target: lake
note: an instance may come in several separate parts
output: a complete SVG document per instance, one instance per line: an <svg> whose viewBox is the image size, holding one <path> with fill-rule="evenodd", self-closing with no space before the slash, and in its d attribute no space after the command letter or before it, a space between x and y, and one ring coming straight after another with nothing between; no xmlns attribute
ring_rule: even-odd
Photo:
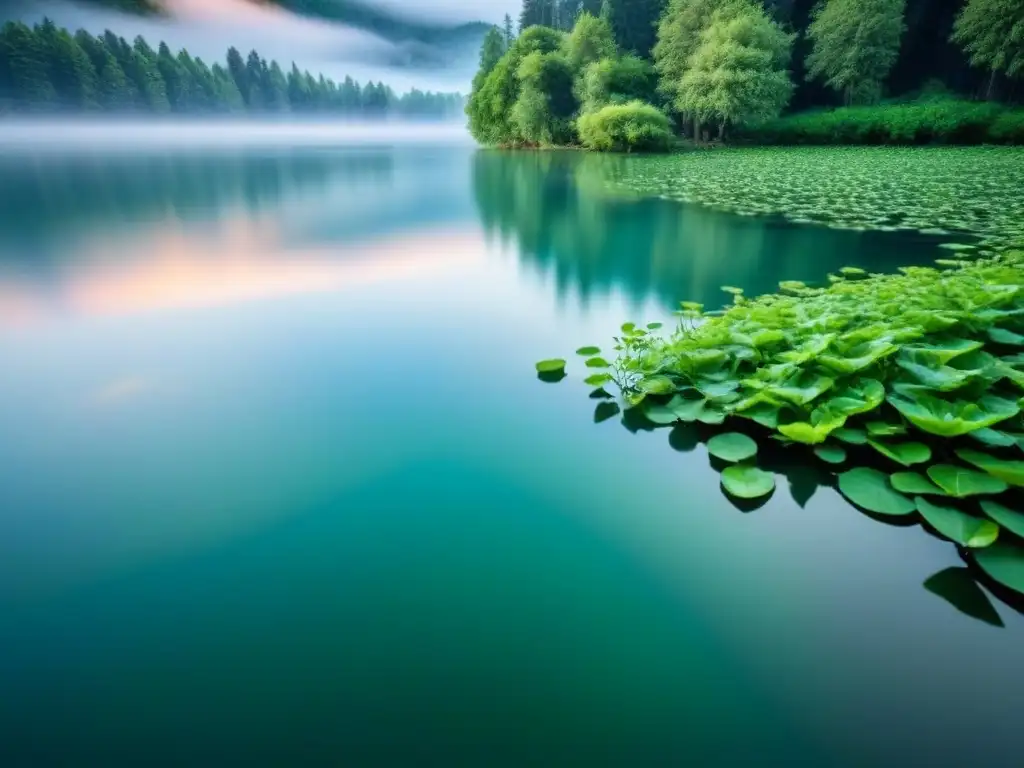
<svg viewBox="0 0 1024 768"><path fill-rule="evenodd" d="M765 293L783 279L817 282L847 264L885 272L938 257L934 236L836 230L609 193L604 182L633 158L483 151L447 136L418 141L367 137L349 146L322 135L255 143L110 144L94 151L21 141L0 154L0 765L124 765L555 765L1019 766L1024 687L1021 613L1000 601L986 622L953 607L966 576L955 547L914 527L889 526L857 512L807 466L779 466L779 489L764 507L742 512L722 495L705 449L674 430L625 429L610 403L589 398L577 375L555 386L537 381L533 362L610 338L623 321L669 321L680 299L721 304L723 283Z"/></svg>

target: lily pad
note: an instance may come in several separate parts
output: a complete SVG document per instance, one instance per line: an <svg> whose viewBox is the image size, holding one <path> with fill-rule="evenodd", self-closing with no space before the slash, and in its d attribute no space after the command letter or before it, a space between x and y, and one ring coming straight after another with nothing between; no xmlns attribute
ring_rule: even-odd
<svg viewBox="0 0 1024 768"><path fill-rule="evenodd" d="M849 444L858 445L867 444L868 438L866 431L859 429L847 427L842 427L833 431L833 436L838 439Z"/></svg>
<svg viewBox="0 0 1024 768"><path fill-rule="evenodd" d="M1004 528L1020 537L1024 538L1024 513L1019 512L1012 510L997 502L987 499L980 500L980 505L985 514Z"/></svg>
<svg viewBox="0 0 1024 768"><path fill-rule="evenodd" d="M918 510L924 519L942 535L962 546L973 548L980 548L989 546L995 542L999 533L999 526L989 520L974 517L954 508L937 505L919 496L915 500Z"/></svg>
<svg viewBox="0 0 1024 768"><path fill-rule="evenodd" d="M982 570L997 582L1018 593L1024 594L1024 547L1006 542L1001 542L989 547L973 552L974 559Z"/></svg>
<svg viewBox="0 0 1024 768"><path fill-rule="evenodd" d="M585 364L587 367L594 368L609 368L610 364L603 358L599 357L594 357L587 360Z"/></svg>
<svg viewBox="0 0 1024 768"><path fill-rule="evenodd" d="M899 472L890 475L890 482L895 489L902 493L917 495L929 495L948 496L945 492L933 483L925 476L915 472Z"/></svg>
<svg viewBox="0 0 1024 768"><path fill-rule="evenodd" d="M723 488L732 496L743 499L757 499L768 495L775 489L774 475L751 465L743 464L737 464L728 467L722 472L721 481Z"/></svg>
<svg viewBox="0 0 1024 768"><path fill-rule="evenodd" d="M944 437L953 437L966 434L976 430L988 427L1017 415L1021 410L1015 401L989 395L983 396L976 401L961 401L952 402L924 394L918 394L914 399L900 394L893 394L888 397L888 401L917 427L927 432Z"/></svg>
<svg viewBox="0 0 1024 768"><path fill-rule="evenodd" d="M595 346L587 346L579 348L576 352L576 354L585 357L590 357L595 356L600 354L601 352L600 348Z"/></svg>
<svg viewBox="0 0 1024 768"><path fill-rule="evenodd" d="M998 458L982 452L969 449L961 449L956 451L957 456L963 460L977 467L992 476L1014 486L1024 486L1024 461L1009 460Z"/></svg>
<svg viewBox="0 0 1024 768"><path fill-rule="evenodd" d="M838 482L840 490L845 497L861 508L878 514L898 516L913 514L917 509L914 501L894 490L890 484L888 476L881 472L870 468L859 467L839 475Z"/></svg>
<svg viewBox="0 0 1024 768"><path fill-rule="evenodd" d="M840 464L846 461L847 453L845 449L841 446L832 444L826 445L819 445L814 448L814 452L821 460L831 464Z"/></svg>
<svg viewBox="0 0 1024 768"><path fill-rule="evenodd" d="M538 373L557 373L563 371L566 365L566 361L563 359L548 359L536 363L536 369Z"/></svg>
<svg viewBox="0 0 1024 768"><path fill-rule="evenodd" d="M737 432L730 432L717 435L711 438L707 443L708 453L724 461L736 463L752 457L757 453L758 448L756 442L748 436Z"/></svg>
<svg viewBox="0 0 1024 768"><path fill-rule="evenodd" d="M1008 489L1008 485L1004 481L986 474L955 465L939 464L928 468L927 473L931 480L950 496L961 498L973 495L998 494Z"/></svg>
<svg viewBox="0 0 1024 768"><path fill-rule="evenodd" d="M873 440L868 440L868 444L878 452L894 461L907 467L926 462L931 459L931 450L927 445L917 442L886 444Z"/></svg>
<svg viewBox="0 0 1024 768"><path fill-rule="evenodd" d="M600 373L599 374L595 374L584 379L584 383L590 386L597 387L603 386L605 384L614 380L610 373Z"/></svg>

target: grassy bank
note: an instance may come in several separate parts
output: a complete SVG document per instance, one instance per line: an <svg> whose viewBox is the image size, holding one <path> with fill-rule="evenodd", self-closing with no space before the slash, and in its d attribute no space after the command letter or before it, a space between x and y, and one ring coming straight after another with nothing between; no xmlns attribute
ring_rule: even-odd
<svg viewBox="0 0 1024 768"><path fill-rule="evenodd" d="M788 116L757 126L752 126L736 134L734 139L746 143L776 145L903 145L948 144L971 145L990 143L1001 144L1024 144L1024 108L1015 108L990 102L977 102L954 99L939 99L925 101L809 111Z"/></svg>

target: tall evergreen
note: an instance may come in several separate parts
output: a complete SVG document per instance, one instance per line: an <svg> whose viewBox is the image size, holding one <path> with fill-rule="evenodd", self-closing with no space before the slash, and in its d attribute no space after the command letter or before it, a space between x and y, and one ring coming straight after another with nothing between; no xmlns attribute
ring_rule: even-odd
<svg viewBox="0 0 1024 768"><path fill-rule="evenodd" d="M50 78L46 48L41 37L25 24L10 22L4 26L2 33L10 81L10 89L13 103L22 109L37 110L48 110L56 107L58 100L57 92Z"/></svg>
<svg viewBox="0 0 1024 768"><path fill-rule="evenodd" d="M96 70L89 57L79 44L66 30L57 28L50 20L46 20L37 30L37 34L41 39L46 50L49 67L49 78L55 89L60 105L71 109L90 110L98 107L98 83Z"/></svg>
<svg viewBox="0 0 1024 768"><path fill-rule="evenodd" d="M664 7L664 0L605 0L601 11L611 25L618 45L624 52L631 52L645 58L649 57L656 41L656 27Z"/></svg>

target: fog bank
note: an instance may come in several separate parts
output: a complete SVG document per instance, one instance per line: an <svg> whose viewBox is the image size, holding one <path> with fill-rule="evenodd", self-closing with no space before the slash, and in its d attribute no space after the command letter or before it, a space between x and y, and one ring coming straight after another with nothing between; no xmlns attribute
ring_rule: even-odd
<svg viewBox="0 0 1024 768"><path fill-rule="evenodd" d="M235 149L251 147L352 146L394 146L424 144L436 145L473 144L464 122L362 121L269 121L249 119L200 120L82 119L28 119L6 118L0 125L0 151L5 153L32 150L130 152L146 149L181 148L212 149Z"/></svg>

